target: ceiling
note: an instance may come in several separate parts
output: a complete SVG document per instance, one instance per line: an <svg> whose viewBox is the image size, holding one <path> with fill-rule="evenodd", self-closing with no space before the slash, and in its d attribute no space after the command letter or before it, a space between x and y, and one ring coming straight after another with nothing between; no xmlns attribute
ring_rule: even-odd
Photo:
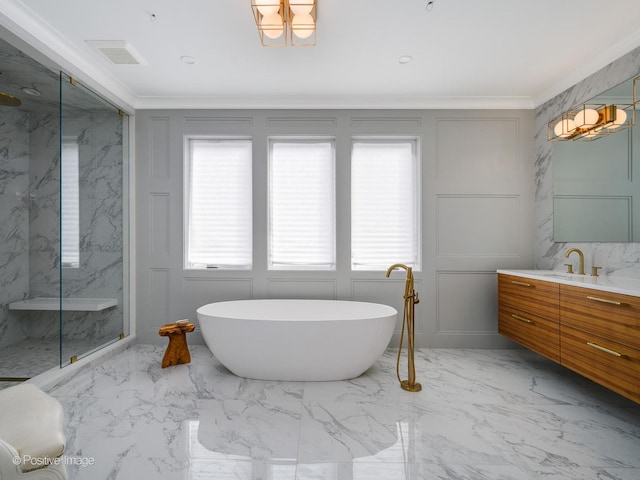
<svg viewBox="0 0 640 480"><path fill-rule="evenodd" d="M640 0L561 0L436 0L431 12L426 9L426 0L318 0L317 45L313 47L262 48L248 0L112 0L99 2L83 0L0 0L0 25L57 62L62 68L135 108L533 108L640 45ZM114 65L85 42L89 40L125 40L146 59L147 65ZM195 57L195 65L181 63L180 56ZM400 65L398 58L409 54L414 60Z"/></svg>

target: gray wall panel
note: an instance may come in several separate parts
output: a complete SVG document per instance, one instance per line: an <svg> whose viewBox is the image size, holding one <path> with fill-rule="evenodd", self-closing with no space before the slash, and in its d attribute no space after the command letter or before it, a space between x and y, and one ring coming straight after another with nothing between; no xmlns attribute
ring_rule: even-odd
<svg viewBox="0 0 640 480"><path fill-rule="evenodd" d="M164 344L156 330L165 320L174 321L185 317L195 320L195 309L203 304L233 298L307 297L370 301L392 305L402 313L404 286L404 272L394 272L389 280L383 272L351 272L350 267L350 153L352 137L372 135L417 137L421 140L422 226L422 272L415 272L416 288L422 301L416 306L416 346L473 346L486 347L507 345L498 335L496 313L491 306L497 296L490 279L497 268L530 267L533 262L533 142L533 116L531 111L351 110L197 110L136 111L136 175L138 239L137 245L138 295L137 322L140 341ZM266 264L267 140L269 135L329 135L336 140L337 268L335 272L267 271ZM253 203L254 264L252 271L184 271L183 266L183 143L185 135L234 135L251 137L253 141ZM454 222L469 222L470 216L479 214L490 220L469 224L464 241L448 247L447 256L438 255L437 241L455 233ZM460 289L472 289L471 298L485 298L477 316L471 315L472 306L457 307L456 283ZM475 207L470 210L466 203L450 203L446 215L438 215L438 195L469 200ZM170 254L151 253L149 246L162 250L165 244L149 238L167 231L170 236ZM149 167L163 149L169 153L170 167ZM168 314L152 313L148 306L167 292L167 303L152 308L168 308ZM156 286L148 284L150 269L165 272L168 287L156 278ZM447 134L437 138L437 124L449 121ZM438 290L439 271L447 272L447 283ZM169 171L170 177L165 183L151 173ZM168 136L152 135L151 130L167 127ZM153 195L163 194L168 206L151 199ZM479 185L476 177L479 171L488 179ZM199 342L202 338L194 333L190 342ZM436 165L438 169L447 174L439 180ZM149 139L157 138L158 145L150 145ZM487 225L498 233L488 234ZM397 345L397 334L391 344Z"/></svg>

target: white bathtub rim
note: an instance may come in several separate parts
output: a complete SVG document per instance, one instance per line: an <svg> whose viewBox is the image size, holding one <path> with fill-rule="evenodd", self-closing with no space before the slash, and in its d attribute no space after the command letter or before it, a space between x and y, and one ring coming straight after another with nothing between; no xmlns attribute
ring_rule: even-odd
<svg viewBox="0 0 640 480"><path fill-rule="evenodd" d="M217 302L204 305L197 309L198 314L214 317L244 320L262 320L287 322L292 321L337 321L364 320L398 314L395 308L385 304L369 302L344 300L289 299L248 299ZM284 305L299 304L306 307L305 313L309 316L303 319L298 315L294 315L291 310L279 311L277 316L265 317L265 310L260 310L260 306L273 306L279 304ZM332 307L330 306L353 308L349 313L349 318L339 318L329 315L326 310L314 309L314 307ZM372 318L373 313L365 314L365 310L372 311L377 310ZM242 309L247 306L251 306L251 310Z"/></svg>

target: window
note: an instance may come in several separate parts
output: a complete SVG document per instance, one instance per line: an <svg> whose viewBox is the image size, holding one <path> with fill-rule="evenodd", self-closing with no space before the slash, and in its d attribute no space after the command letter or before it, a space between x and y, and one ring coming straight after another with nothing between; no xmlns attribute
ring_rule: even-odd
<svg viewBox="0 0 640 480"><path fill-rule="evenodd" d="M188 138L185 155L185 218L187 222L185 245L185 268L193 269L206 268L250 269L252 265L252 143L250 139L232 139Z"/></svg>
<svg viewBox="0 0 640 480"><path fill-rule="evenodd" d="M61 257L62 267L78 268L80 263L80 231L79 224L80 220L79 209L79 146L76 138L63 137L61 152Z"/></svg>
<svg viewBox="0 0 640 480"><path fill-rule="evenodd" d="M270 139L269 146L268 265L270 269L299 269L330 270L335 269L336 256L335 251L335 148L333 139Z"/></svg>
<svg viewBox="0 0 640 480"><path fill-rule="evenodd" d="M417 139L354 139L352 143L351 169L352 173L351 208L352 270L385 270L394 263L403 263L417 270L421 269L420 260L420 223L419 160Z"/></svg>

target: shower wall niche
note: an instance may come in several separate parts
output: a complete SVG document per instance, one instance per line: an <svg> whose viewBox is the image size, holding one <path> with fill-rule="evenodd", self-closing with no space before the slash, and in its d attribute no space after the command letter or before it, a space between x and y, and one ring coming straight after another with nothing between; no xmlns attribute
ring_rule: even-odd
<svg viewBox="0 0 640 480"><path fill-rule="evenodd" d="M0 42L1 73L0 90L20 98L23 104L17 107L0 106L0 303L0 380L27 378L56 366L63 366L128 334L128 293L125 288L128 271L126 222L127 218L128 116L67 75L53 72L5 42ZM24 93L24 84L40 94L32 98Z"/></svg>

